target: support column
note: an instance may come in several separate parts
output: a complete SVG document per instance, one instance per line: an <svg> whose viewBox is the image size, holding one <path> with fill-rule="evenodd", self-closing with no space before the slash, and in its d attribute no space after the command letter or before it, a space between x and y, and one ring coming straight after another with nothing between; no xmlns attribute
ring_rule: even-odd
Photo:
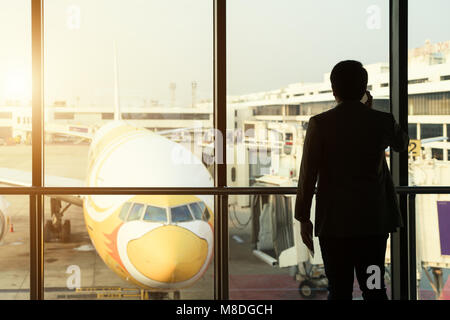
<svg viewBox="0 0 450 320"><path fill-rule="evenodd" d="M226 0L214 0L214 127L222 137L215 137L215 157L214 174L216 187L227 187L226 146L226 126L227 122L226 87ZM229 260L228 225L228 195L215 195L215 233L214 258L215 278L214 285L215 299L222 300L228 300L229 296L229 277L228 264Z"/></svg>
<svg viewBox="0 0 450 320"><path fill-rule="evenodd" d="M39 187L43 186L43 102L43 16L43 0L31 0L32 65L32 187ZM30 196L30 297L31 300L39 300L43 299L43 215L43 208L42 195L36 194Z"/></svg>
<svg viewBox="0 0 450 320"><path fill-rule="evenodd" d="M408 21L407 23L408 11L407 0L390 0L390 93L391 111L399 125L407 132L408 128L408 76L407 72L408 62L407 33L408 29ZM391 236L392 286L392 298L396 300L408 300L410 291L409 288L410 282L409 269L408 228L407 195L403 194L399 196L399 203L403 221L405 226ZM390 166L395 186L408 186L408 152L398 153L391 151L390 158Z"/></svg>

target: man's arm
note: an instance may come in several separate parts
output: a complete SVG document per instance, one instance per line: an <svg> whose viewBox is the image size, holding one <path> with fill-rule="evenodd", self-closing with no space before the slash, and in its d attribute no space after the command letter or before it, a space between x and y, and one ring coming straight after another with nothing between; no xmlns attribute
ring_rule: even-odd
<svg viewBox="0 0 450 320"><path fill-rule="evenodd" d="M398 123L395 120L394 116L390 113L390 121L388 135L388 139L387 144L395 151L399 152L406 151L408 147L409 141L409 137L407 133L402 130Z"/></svg>
<svg viewBox="0 0 450 320"><path fill-rule="evenodd" d="M320 145L319 133L317 129L317 121L313 116L309 122L303 147L303 152L299 176L297 194L295 208L295 218L301 222L306 222L310 220L310 213L312 198L314 194L314 190L317 179L318 165L319 165L321 144Z"/></svg>

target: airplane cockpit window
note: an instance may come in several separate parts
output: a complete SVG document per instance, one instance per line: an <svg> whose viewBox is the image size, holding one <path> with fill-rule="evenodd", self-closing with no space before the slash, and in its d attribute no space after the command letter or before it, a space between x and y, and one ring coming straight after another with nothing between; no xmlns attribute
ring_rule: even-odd
<svg viewBox="0 0 450 320"><path fill-rule="evenodd" d="M131 221L140 220L141 217L143 212L144 206L144 204L135 203L131 209L131 210L128 216L127 221Z"/></svg>
<svg viewBox="0 0 450 320"><path fill-rule="evenodd" d="M126 202L122 207L120 212L119 217L121 220L125 221L126 218L130 207L131 205L131 203L130 202Z"/></svg>
<svg viewBox="0 0 450 320"><path fill-rule="evenodd" d="M171 219L173 223L184 222L192 221L194 219L193 218L187 205L184 205L180 206L171 208Z"/></svg>
<svg viewBox="0 0 450 320"><path fill-rule="evenodd" d="M200 203L190 203L189 206L196 220L202 220L203 216L203 212L199 204Z"/></svg>
<svg viewBox="0 0 450 320"><path fill-rule="evenodd" d="M144 221L159 222L167 222L167 220L166 209L149 205L148 205L146 209L145 214L143 219Z"/></svg>
<svg viewBox="0 0 450 320"><path fill-rule="evenodd" d="M203 202L198 202L198 206L199 205L201 209L203 214L203 218L205 221L209 221L210 217L210 214L206 207L205 203Z"/></svg>

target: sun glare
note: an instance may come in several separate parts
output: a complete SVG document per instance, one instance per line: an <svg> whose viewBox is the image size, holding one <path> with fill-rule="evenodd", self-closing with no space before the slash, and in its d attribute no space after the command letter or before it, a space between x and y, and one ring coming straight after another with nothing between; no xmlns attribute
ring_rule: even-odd
<svg viewBox="0 0 450 320"><path fill-rule="evenodd" d="M26 72L22 71L12 71L7 74L4 85L6 98L12 99L16 99L25 100L29 99L31 95L31 78Z"/></svg>

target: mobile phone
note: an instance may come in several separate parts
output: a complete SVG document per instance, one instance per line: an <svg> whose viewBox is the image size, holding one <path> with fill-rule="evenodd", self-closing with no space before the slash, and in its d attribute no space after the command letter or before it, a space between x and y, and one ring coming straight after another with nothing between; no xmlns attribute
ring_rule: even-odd
<svg viewBox="0 0 450 320"><path fill-rule="evenodd" d="M361 100L359 101L364 104L368 101L368 99L367 92L365 92Z"/></svg>

